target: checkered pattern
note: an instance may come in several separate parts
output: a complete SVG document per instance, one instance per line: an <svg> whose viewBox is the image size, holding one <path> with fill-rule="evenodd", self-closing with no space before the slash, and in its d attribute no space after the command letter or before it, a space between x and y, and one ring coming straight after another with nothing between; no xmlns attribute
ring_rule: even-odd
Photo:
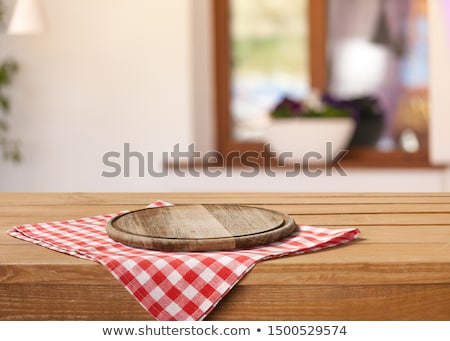
<svg viewBox="0 0 450 341"><path fill-rule="evenodd" d="M234 285L260 261L276 257L301 254L307 252L319 250L348 242L357 238L360 230L354 228L334 230L300 225L296 232L283 240L261 247L228 251L182 253L184 252L162 252L129 247L110 239L104 228L110 219L125 212L118 213L73 220L15 226L8 232L11 236L37 244L50 249L81 258L98 262L106 267L138 301L142 306L158 320L203 320ZM157 207L171 205L159 200L148 207Z"/></svg>

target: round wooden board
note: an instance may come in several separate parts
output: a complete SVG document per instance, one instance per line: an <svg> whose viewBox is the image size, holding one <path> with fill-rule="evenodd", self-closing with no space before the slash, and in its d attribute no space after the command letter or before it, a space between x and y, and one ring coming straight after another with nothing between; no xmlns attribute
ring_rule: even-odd
<svg viewBox="0 0 450 341"><path fill-rule="evenodd" d="M108 235L113 239L129 246L156 250L171 251L213 251L260 246L286 237L298 229L294 220L288 215L274 211L255 207L230 204L206 204L204 205L181 205L156 208L148 208L130 212L116 217L109 221L106 228Z"/></svg>

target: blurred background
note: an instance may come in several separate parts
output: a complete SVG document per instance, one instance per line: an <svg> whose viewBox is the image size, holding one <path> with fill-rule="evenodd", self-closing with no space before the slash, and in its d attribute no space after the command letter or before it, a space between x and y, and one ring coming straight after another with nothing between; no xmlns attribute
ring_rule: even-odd
<svg viewBox="0 0 450 341"><path fill-rule="evenodd" d="M343 191L438 192L450 190L450 138L447 132L450 125L448 86L450 82L450 6L448 0L186 0L128 0L3 0L0 42L0 153L0 191L297 191L320 192ZM163 154L172 152L175 145L186 152L191 143L200 152L252 151L268 142L267 131L275 123L272 113L285 102L303 107L315 104L327 117L330 106L348 109L355 125L345 145L350 151L342 163L345 175L332 169L317 176L287 176L284 168L274 169L276 177L262 170L253 177L243 177L238 159L232 170L213 177L201 171L202 164L196 164L198 171L180 176L169 170L167 176L152 176L139 168L164 169ZM143 155L130 157L130 173L124 174L124 157L131 152ZM300 133L291 140L293 147L309 142ZM104 173L116 170L110 161L121 166L120 175L107 177ZM316 135L325 130L317 127Z"/></svg>

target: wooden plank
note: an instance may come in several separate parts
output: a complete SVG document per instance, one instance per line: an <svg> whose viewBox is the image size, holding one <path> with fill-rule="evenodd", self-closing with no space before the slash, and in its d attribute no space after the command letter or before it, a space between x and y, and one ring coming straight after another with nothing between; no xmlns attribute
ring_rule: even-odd
<svg viewBox="0 0 450 341"><path fill-rule="evenodd" d="M437 320L448 321L450 317L450 285L402 285L380 286L360 286L356 285L344 286L323 286L305 285L278 286L266 285L255 287L238 286L227 295L216 309L208 316L208 320L219 320L244 321L250 320L283 321L354 321L367 320L371 321L382 320L386 321L415 320Z"/></svg>
<svg viewBox="0 0 450 341"><path fill-rule="evenodd" d="M109 321L120 320L153 320L152 316L140 306L138 302L117 282L103 286L86 284L82 286L61 285L61 283L43 285L38 283L24 284L0 285L0 295L2 299L0 311L0 320L14 321L55 320Z"/></svg>
<svg viewBox="0 0 450 341"><path fill-rule="evenodd" d="M284 286L265 285L256 287L240 286L233 289L219 304L208 317L208 320L227 320L231 321L262 320L306 321L383 320L439 320L446 321L450 319L450 285L403 285L361 286L357 285L343 286L290 285ZM0 295L3 299L0 315L1 320L147 320L153 319L119 284L106 286L86 285L81 291L79 286L44 285L40 284L0 285Z"/></svg>
<svg viewBox="0 0 450 341"><path fill-rule="evenodd" d="M265 205L255 205L253 206L266 208L283 212L287 214L353 214L358 213L363 214L386 213L450 213L450 204L427 203L417 204L406 203L386 204L374 203L368 204L350 204L314 204L304 205L300 204L294 205L279 204Z"/></svg>
<svg viewBox="0 0 450 341"><path fill-rule="evenodd" d="M79 259L79 258L72 257L64 262L44 264L16 264L12 263L7 266L0 266L0 284L3 285L41 284L67 286L78 286L80 290L85 286L94 285L101 285L105 286L119 284L106 268L97 262Z"/></svg>
<svg viewBox="0 0 450 341"><path fill-rule="evenodd" d="M323 226L323 225L332 226L350 226L378 225L382 226L391 225L428 225L431 223L434 225L441 225L448 226L450 223L450 213L426 213L422 214L418 213L400 214L392 213L394 214L331 214L311 215L307 214L301 215L292 215L297 224Z"/></svg>
<svg viewBox="0 0 450 341"><path fill-rule="evenodd" d="M239 282L237 286L257 286L269 284L282 286L294 283L298 285L351 285L412 284L450 284L450 265L443 262L430 265L430 261L413 264L402 262L396 265L391 263L361 262L356 261L351 263L339 262L328 264L319 257L314 257L310 254L297 257L302 259L275 259L262 262L257 264L244 279ZM41 284L78 285L81 291L85 285L105 285L112 284L116 281L108 271L96 262L79 260L79 262L71 262L52 264L12 264L7 267L0 267L0 284L30 284L34 283Z"/></svg>
<svg viewBox="0 0 450 341"><path fill-rule="evenodd" d="M367 213L371 214L376 213L450 213L450 204L432 204L428 203L424 204L420 204L399 203L397 204L318 204L314 205L292 204L253 204L250 206L278 211L288 214L344 214ZM41 206L0 206L0 219L16 217L24 218L38 216L46 216L50 217L54 216L65 217L65 219L77 218L102 214L107 214L127 210L136 210L144 208L147 205L125 204L119 204L109 205L103 204L94 206L84 205L54 206L45 208Z"/></svg>
<svg viewBox="0 0 450 341"><path fill-rule="evenodd" d="M55 251L33 244L24 242L20 244L6 244L1 246L0 259L0 268L3 268L14 265L23 265L27 266L42 265L64 265L68 264L73 265L82 265L86 264L86 260L79 259L79 258Z"/></svg>
<svg viewBox="0 0 450 341"><path fill-rule="evenodd" d="M432 283L450 283L450 246L444 243L436 244L371 244L354 243L350 245L345 245L326 250L295 256L286 257L260 262L238 285L260 285L268 282L281 285L292 283L312 283L349 285L353 284ZM96 263L61 254L35 245L3 245L2 250L2 255L0 259L0 283L7 283L58 282L70 284L79 284L83 277L89 282L96 281L102 284L109 282L112 278L104 272L102 267ZM79 268L80 275L76 276Z"/></svg>
<svg viewBox="0 0 450 341"><path fill-rule="evenodd" d="M435 283L445 283L450 284L450 247L443 245L433 245L425 249L417 245L417 253L412 255L410 250L416 246L406 245L366 245L357 243L348 247L343 246L293 257L285 257L259 263L248 276L241 281L240 285L263 285L268 283L280 285L287 285L291 283L302 284L341 285L364 284L383 284L408 283L412 284ZM367 249L367 254L363 254Z"/></svg>
<svg viewBox="0 0 450 341"><path fill-rule="evenodd" d="M398 244L412 244L437 243L442 243L446 241L450 241L450 225L445 226L443 225L425 226L403 225L397 226L393 225L379 226L369 225L367 226L357 226L361 233L360 236L360 242L365 244L378 243L389 244L393 243Z"/></svg>
<svg viewBox="0 0 450 341"><path fill-rule="evenodd" d="M164 192L156 193L44 193L18 193L0 193L0 206L22 206L33 205L46 207L51 206L83 205L89 206L102 205L145 205L158 199L172 201L176 203L227 203L250 204L333 204L346 203L350 204L361 203L383 203L387 204L396 203L450 203L450 194L446 193L275 193L259 192L251 193L178 193L168 193Z"/></svg>

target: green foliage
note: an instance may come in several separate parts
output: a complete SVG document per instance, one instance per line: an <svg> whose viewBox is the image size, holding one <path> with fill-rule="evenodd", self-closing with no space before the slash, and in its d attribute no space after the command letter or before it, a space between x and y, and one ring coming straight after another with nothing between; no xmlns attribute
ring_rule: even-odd
<svg viewBox="0 0 450 341"><path fill-rule="evenodd" d="M0 0L0 23L3 23L4 22L4 18L5 16L3 2Z"/></svg>
<svg viewBox="0 0 450 341"><path fill-rule="evenodd" d="M18 65L16 61L10 58L8 58L0 63L0 132L0 149L2 150L3 158L15 162L19 162L22 157L20 150L20 141L12 139L8 136L8 131L9 127L6 118L10 111L11 106L9 97L7 95L5 89L12 83L14 75L18 72ZM0 23L3 23L4 15L4 9L2 1L0 1Z"/></svg>
<svg viewBox="0 0 450 341"><path fill-rule="evenodd" d="M295 117L298 115L295 115L292 108L286 103L282 103L270 113L273 118L286 118Z"/></svg>
<svg viewBox="0 0 450 341"><path fill-rule="evenodd" d="M281 102L277 104L271 112L271 118L276 118L308 117L324 118L341 117L347 117L351 116L351 112L349 109L342 106L333 105L332 103L327 103L315 95L304 101L299 101L288 98L283 98Z"/></svg>
<svg viewBox="0 0 450 341"><path fill-rule="evenodd" d="M337 108L329 106L326 106L319 111L318 110L310 109L306 110L303 116L306 117L348 117L350 116L349 111L341 108Z"/></svg>
<svg viewBox="0 0 450 341"><path fill-rule="evenodd" d="M18 72L18 65L13 59L7 59L0 64L0 107L2 114L0 117L0 146L3 151L3 157L8 160L19 162L21 159L20 146L20 142L12 139L8 137L8 125L6 121L6 117L10 111L10 100L5 92L5 88L11 84L13 77Z"/></svg>

